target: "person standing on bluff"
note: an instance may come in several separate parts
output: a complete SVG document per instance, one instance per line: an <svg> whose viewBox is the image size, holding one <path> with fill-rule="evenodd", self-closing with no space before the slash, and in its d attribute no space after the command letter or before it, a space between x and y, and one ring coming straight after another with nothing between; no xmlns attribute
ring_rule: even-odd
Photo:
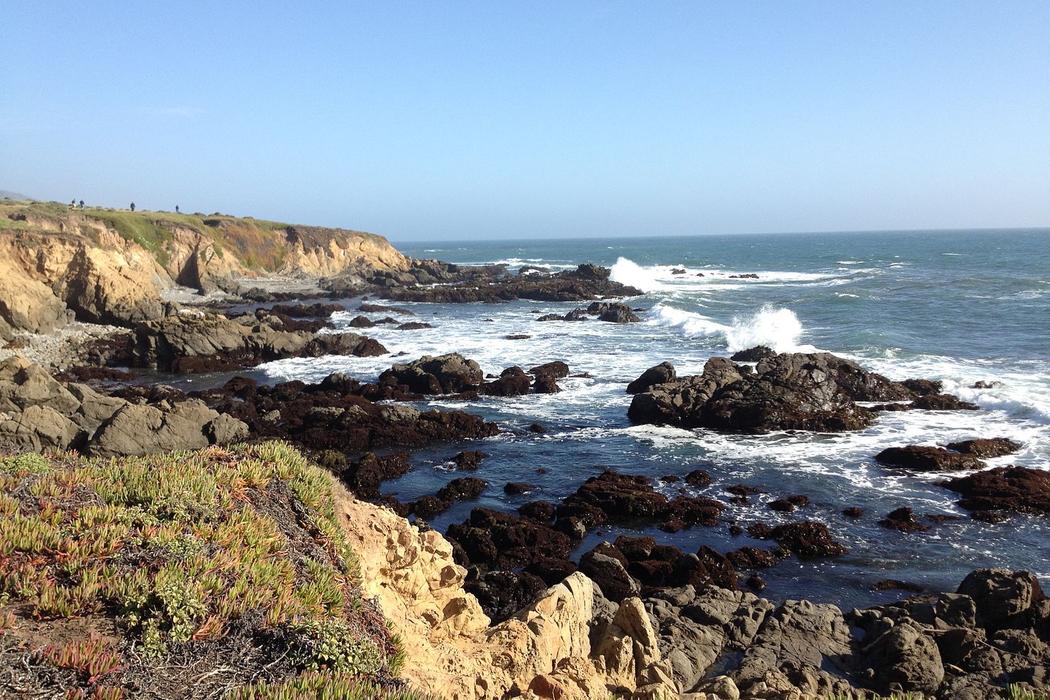
<svg viewBox="0 0 1050 700"><path fill-rule="evenodd" d="M135 211L135 205L133 201L130 205L130 211L133 212Z"/></svg>

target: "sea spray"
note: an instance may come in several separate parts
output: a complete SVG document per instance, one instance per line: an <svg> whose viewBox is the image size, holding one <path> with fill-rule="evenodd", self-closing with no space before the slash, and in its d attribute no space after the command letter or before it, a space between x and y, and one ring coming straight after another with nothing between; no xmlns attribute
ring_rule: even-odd
<svg viewBox="0 0 1050 700"><path fill-rule="evenodd" d="M745 318L734 318L731 328L725 333L729 352L734 352L760 345L769 347L777 352L787 352L799 349L799 341L804 328L794 312L789 309L764 305L752 316Z"/></svg>
<svg viewBox="0 0 1050 700"><path fill-rule="evenodd" d="M610 273L610 279L615 282L634 287L646 293L658 290L662 285L656 280L653 272L642 267L631 260L620 256L617 261L612 267Z"/></svg>
<svg viewBox="0 0 1050 700"><path fill-rule="evenodd" d="M699 313L684 310L662 304L653 306L651 318L658 325L679 329L685 335L691 337L718 335L725 339L728 351L733 352L763 344L778 352L800 351L799 341L803 331L803 326L794 312L789 309L764 305L751 316L734 318L731 325L725 325Z"/></svg>

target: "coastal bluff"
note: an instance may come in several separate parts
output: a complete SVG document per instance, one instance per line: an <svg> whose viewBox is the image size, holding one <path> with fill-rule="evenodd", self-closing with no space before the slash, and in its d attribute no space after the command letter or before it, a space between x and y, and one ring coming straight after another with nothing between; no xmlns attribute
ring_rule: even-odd
<svg viewBox="0 0 1050 700"><path fill-rule="evenodd" d="M0 202L0 338L10 340L14 332L49 333L73 320L123 325L163 318L167 294L179 287L201 294L219 291L234 292L265 278L291 278L314 287L319 279L333 276L366 278L377 273L395 273L407 270L412 263L382 236L347 229L292 225L245 217L93 208L75 209L56 203L34 202Z"/></svg>

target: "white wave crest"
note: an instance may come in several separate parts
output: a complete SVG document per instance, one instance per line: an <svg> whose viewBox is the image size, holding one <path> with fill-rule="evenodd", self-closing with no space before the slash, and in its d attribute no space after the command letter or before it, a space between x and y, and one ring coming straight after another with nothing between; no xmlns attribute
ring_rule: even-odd
<svg viewBox="0 0 1050 700"><path fill-rule="evenodd" d="M653 321L658 325L680 329L685 335L694 337L698 336L725 335L732 329L728 326L724 325L698 313L683 310L661 304L658 304L652 308Z"/></svg>
<svg viewBox="0 0 1050 700"><path fill-rule="evenodd" d="M803 325L792 310L765 305L750 317L734 318L731 325L725 325L701 314L658 304L652 308L652 319L657 325L676 328L689 337L720 335L725 340L728 351L733 352L764 344L777 352L786 352L813 349L809 346L800 346L799 342L803 331Z"/></svg>
<svg viewBox="0 0 1050 700"><path fill-rule="evenodd" d="M610 273L610 279L615 282L634 287L644 292L651 292L663 287L656 279L653 271L642 267L626 257L619 257L617 261L612 267Z"/></svg>
<svg viewBox="0 0 1050 700"><path fill-rule="evenodd" d="M745 318L734 318L732 326L726 333L728 350L733 352L764 344L777 352L787 352L799 349L799 343L803 330L802 324L794 312L786 308L777 308L766 304L752 316Z"/></svg>

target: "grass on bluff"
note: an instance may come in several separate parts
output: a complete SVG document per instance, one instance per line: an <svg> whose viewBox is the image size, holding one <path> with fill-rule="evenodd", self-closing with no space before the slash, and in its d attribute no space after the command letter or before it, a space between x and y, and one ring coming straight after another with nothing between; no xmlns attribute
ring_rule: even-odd
<svg viewBox="0 0 1050 700"><path fill-rule="evenodd" d="M170 697L292 698L323 697L418 699L395 678L403 657L378 610L360 597L357 563L337 520L329 477L289 445L270 443L136 458L89 459L67 454L0 457L0 669L0 695L65 692L67 697L112 699L135 696L137 688L149 687Z"/></svg>

